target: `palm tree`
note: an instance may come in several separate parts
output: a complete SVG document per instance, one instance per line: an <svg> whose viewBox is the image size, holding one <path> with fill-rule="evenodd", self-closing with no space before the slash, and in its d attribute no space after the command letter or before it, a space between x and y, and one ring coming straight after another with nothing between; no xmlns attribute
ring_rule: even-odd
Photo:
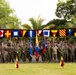
<svg viewBox="0 0 76 75"><path fill-rule="evenodd" d="M49 29L49 26L48 25L44 25L43 23L44 19L42 19L39 15L37 20L33 18L30 18L29 20L31 24L32 25L26 24L24 24L22 25L23 29L29 30L28 29L30 30L37 29Z"/></svg>

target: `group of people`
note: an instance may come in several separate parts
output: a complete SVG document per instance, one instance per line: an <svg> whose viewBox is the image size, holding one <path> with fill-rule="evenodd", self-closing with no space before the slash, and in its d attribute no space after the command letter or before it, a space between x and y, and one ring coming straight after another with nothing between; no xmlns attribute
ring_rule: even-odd
<svg viewBox="0 0 76 75"><path fill-rule="evenodd" d="M26 62L27 58L29 61L30 62L32 62L32 59L34 56L37 62L39 62L39 58L41 57L42 62L59 62L61 57L62 56L65 62L74 62L76 59L76 44L75 40L72 44L69 40L64 41L66 40L53 40L51 41L45 38L41 40L40 41L38 46L33 40L31 46L31 47L33 51L32 52L34 53L30 53L30 42L28 39L27 41L23 40L16 40L18 41L14 40L15 41L8 40L5 42L2 41L0 44L0 62L4 62L2 63L7 62L14 62L16 61L16 57L18 58L18 62L19 61L23 60L21 61ZM36 48L37 47L39 51L38 53L38 57L35 57ZM44 43L45 45L45 51L44 48Z"/></svg>

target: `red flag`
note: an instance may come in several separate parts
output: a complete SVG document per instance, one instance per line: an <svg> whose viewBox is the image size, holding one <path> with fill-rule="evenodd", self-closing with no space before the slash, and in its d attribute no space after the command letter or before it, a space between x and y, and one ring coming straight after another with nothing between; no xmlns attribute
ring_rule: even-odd
<svg viewBox="0 0 76 75"><path fill-rule="evenodd" d="M22 37L24 37L26 33L26 30L20 30Z"/></svg>
<svg viewBox="0 0 76 75"><path fill-rule="evenodd" d="M1 30L0 31L0 37L3 37L3 32L5 31Z"/></svg>
<svg viewBox="0 0 76 75"><path fill-rule="evenodd" d="M36 34L39 36L40 33L41 35L42 30L36 30Z"/></svg>
<svg viewBox="0 0 76 75"><path fill-rule="evenodd" d="M36 58L36 60L39 56L39 55L35 50L34 54Z"/></svg>
<svg viewBox="0 0 76 75"><path fill-rule="evenodd" d="M46 44L43 44L43 47L42 54L45 54L46 52Z"/></svg>

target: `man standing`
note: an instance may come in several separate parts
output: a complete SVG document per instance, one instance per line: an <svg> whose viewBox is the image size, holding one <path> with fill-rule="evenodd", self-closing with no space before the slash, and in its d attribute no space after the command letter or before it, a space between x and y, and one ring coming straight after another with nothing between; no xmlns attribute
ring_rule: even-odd
<svg viewBox="0 0 76 75"><path fill-rule="evenodd" d="M51 46L50 42L51 41L47 42L47 48L46 53L47 59L50 63L51 59Z"/></svg>
<svg viewBox="0 0 76 75"><path fill-rule="evenodd" d="M56 44L55 42L52 48L53 52L52 50L53 54L52 52L52 59L53 61L57 61L57 52L58 46L57 48Z"/></svg>

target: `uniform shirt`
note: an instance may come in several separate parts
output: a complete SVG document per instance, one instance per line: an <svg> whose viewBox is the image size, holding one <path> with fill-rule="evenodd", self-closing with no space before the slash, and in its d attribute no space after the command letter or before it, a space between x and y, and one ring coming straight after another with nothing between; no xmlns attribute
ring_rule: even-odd
<svg viewBox="0 0 76 75"><path fill-rule="evenodd" d="M53 46L52 48L53 50L53 54L57 54L57 51L58 47L57 46Z"/></svg>

